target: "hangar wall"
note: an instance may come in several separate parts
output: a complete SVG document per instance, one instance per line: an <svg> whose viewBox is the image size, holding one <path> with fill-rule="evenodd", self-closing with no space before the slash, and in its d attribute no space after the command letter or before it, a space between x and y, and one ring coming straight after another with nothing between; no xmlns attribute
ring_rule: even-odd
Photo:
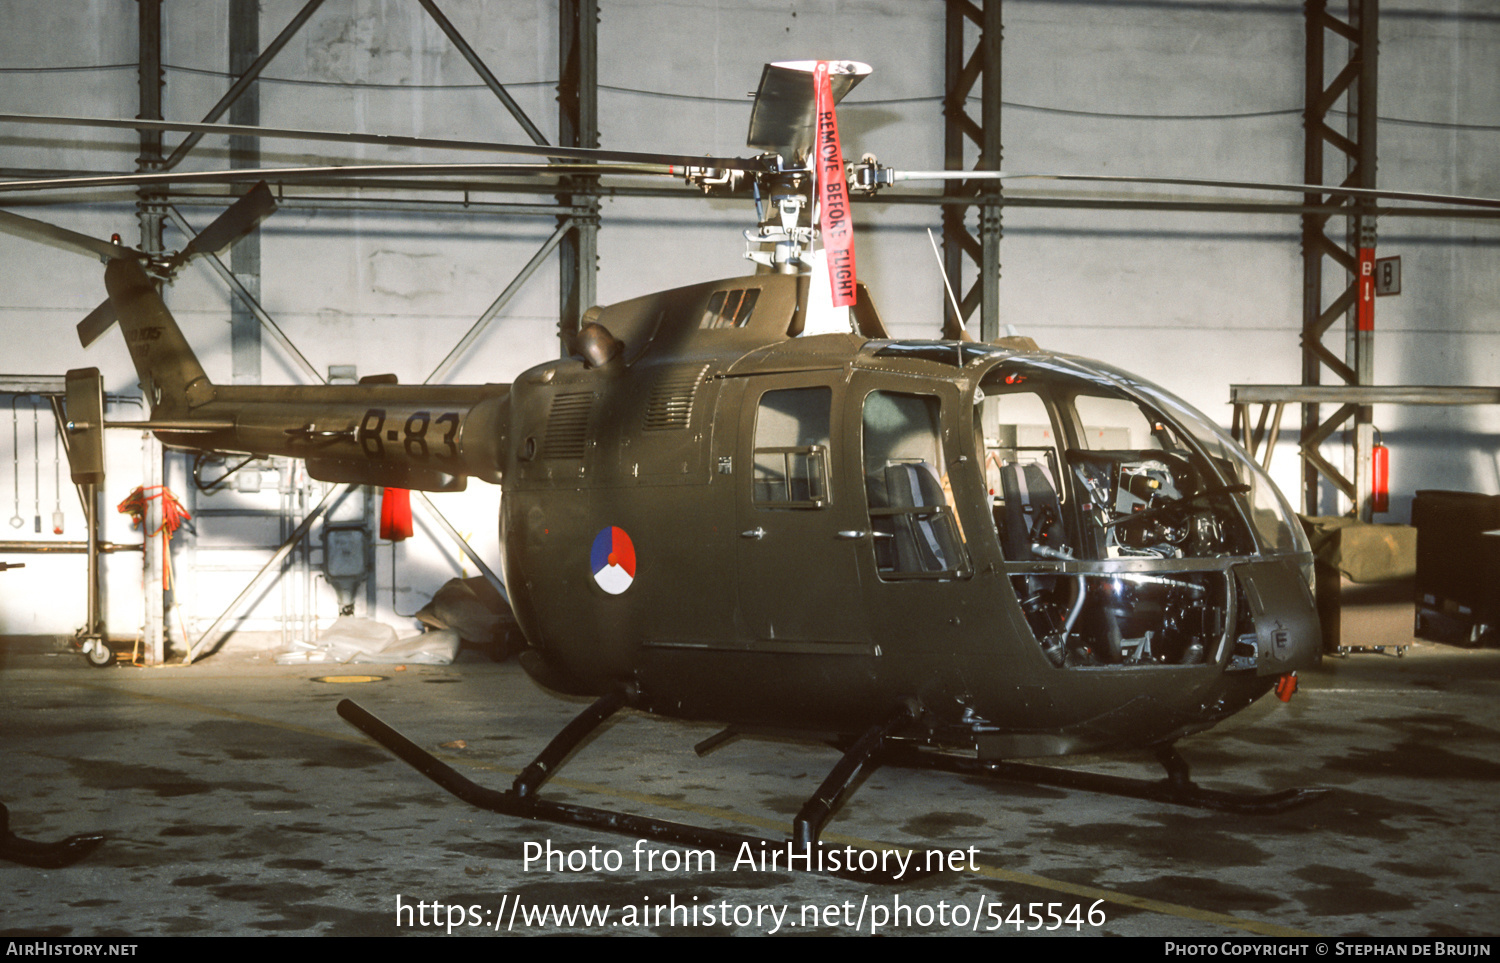
<svg viewBox="0 0 1500 963"><path fill-rule="evenodd" d="M1003 138L1006 170L1157 174L1271 181L1301 181L1302 5L1272 0L1009 0L1005 6ZM1102 358L1168 386L1227 425L1229 383L1297 383L1302 282L1296 217L1009 209L1005 211L1001 318L1048 347ZM840 110L846 150L909 168L941 168L944 5L936 0L783 0L760 2L602 0L599 30L601 146L740 154L752 90L766 60L838 57L866 60L876 70ZM319 371L336 364L420 382L549 234L553 219L283 209L262 228L262 303ZM408 0L327 0L258 82L262 125L519 141L519 129L419 5ZM1481 0L1406 0L1381 10L1380 181L1384 186L1499 196L1500 18ZM1376 382L1383 384L1495 384L1500 367L1500 225L1495 221L1389 219L1382 223L1379 255L1403 256L1404 294L1377 304ZM0 9L0 111L124 117L136 114L136 5L132 0L16 1ZM606 198L601 212L599 298L606 303L664 287L743 272L741 232L753 223L744 203L687 199ZM50 373L96 364L112 393L132 393L135 379L116 335L83 352L69 330L103 296L98 269L80 258L4 235L0 314L11 372ZM1417 488L1500 491L1500 413L1490 409L1380 408L1374 419L1393 451L1392 520L1404 521ZM939 226L938 208L869 204L857 209L860 272L898 336L937 336L942 289L925 231ZM490 4L448 0L443 10L549 139L556 134L557 17L552 0ZM227 87L228 29L222 10L164 4L165 117L198 120ZM557 269L549 260L446 381L504 381L556 353ZM81 559L43 558L5 576L1 632L69 632L81 622ZM129 133L0 127L0 168L131 171L137 151ZM378 616L395 624L464 564L441 532L420 530L417 540L379 550ZM214 380L230 381L228 292L206 268L192 267L166 296ZM136 239L132 196L116 192L82 207L26 200L12 209L95 235ZM484 557L497 558L494 488L435 498ZM416 159L415 151L263 142L265 165ZM139 623L139 557L118 555L109 562L110 624L119 632ZM140 481L140 439L111 437L110 506ZM244 575L197 578L188 613L207 620ZM303 5L302 0L263 0L260 37L271 38ZM261 363L267 384L304 377L271 345ZM1294 500L1298 465L1289 440L1272 467ZM224 165L226 145L209 140L187 162L198 169ZM17 492L25 509L35 493L24 476L14 494L0 477L0 504ZM109 539L127 540L124 520L111 513ZM23 431L15 456L29 468L33 454ZM332 617L331 593L319 588L318 613ZM187 209L202 226L215 211Z"/></svg>

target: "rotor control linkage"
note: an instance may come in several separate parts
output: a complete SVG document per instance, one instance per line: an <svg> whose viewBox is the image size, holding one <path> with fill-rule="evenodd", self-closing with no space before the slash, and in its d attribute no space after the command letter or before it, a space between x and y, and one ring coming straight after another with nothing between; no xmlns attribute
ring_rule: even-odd
<svg viewBox="0 0 1500 963"><path fill-rule="evenodd" d="M461 801L498 814L614 832L678 846L706 848L736 858L745 851L762 854L768 846L798 852L795 866L858 882L888 884L918 880L930 874L925 867L910 865L899 873L887 868L889 861L877 858L868 862L880 869L858 870L859 861L836 852L837 859L822 858L828 847L816 838L838 798L882 744L889 731L911 720L907 710L861 737L798 815L798 831L810 836L811 847L798 848L796 842L782 842L630 814L550 801L535 795L541 784L560 767L562 760L594 730L627 703L623 693L615 692L600 698L561 731L515 781L512 790L500 791L477 785L350 700L342 700L337 707L339 715ZM825 799L830 786L839 786L838 792Z"/></svg>
<svg viewBox="0 0 1500 963"><path fill-rule="evenodd" d="M9 813L4 804L0 804L0 859L36 868L53 869L69 866L83 859L100 846L105 838L103 834L77 834L54 843L45 843L24 839L13 834L9 828Z"/></svg>
<svg viewBox="0 0 1500 963"><path fill-rule="evenodd" d="M1148 800L1236 814L1276 814L1310 803L1326 794L1327 790L1297 788L1269 793L1245 793L1206 789L1192 782L1188 765L1171 744L1155 747L1154 754L1167 773L1164 779L1152 780L1113 776L1057 767L980 760L935 752L907 749L888 754L880 760L884 764L912 768L933 769L967 775L988 776L1002 781L1052 786Z"/></svg>

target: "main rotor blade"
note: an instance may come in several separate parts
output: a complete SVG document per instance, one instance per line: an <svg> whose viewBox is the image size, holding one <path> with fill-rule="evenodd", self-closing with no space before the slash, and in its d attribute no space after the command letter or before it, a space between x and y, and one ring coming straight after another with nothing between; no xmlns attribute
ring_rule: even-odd
<svg viewBox="0 0 1500 963"><path fill-rule="evenodd" d="M813 74L817 60L766 64L754 101L747 138L747 146L778 153L789 159L799 156L813 145L815 114ZM833 102L837 103L872 70L867 64L851 61L830 61L829 76Z"/></svg>
<svg viewBox="0 0 1500 963"><path fill-rule="evenodd" d="M276 210L276 202L266 182L261 181L227 209L206 228L195 236L172 260L170 269L174 269L199 254L219 252L251 232L267 217Z"/></svg>
<svg viewBox="0 0 1500 963"><path fill-rule="evenodd" d="M271 128L240 125L189 123L135 119L90 118L16 114L0 114L0 123L93 127L136 130L238 135L254 137L432 149L465 150L609 163L673 165L756 171L765 166L753 158L734 158L567 147L530 144L517 144L360 133Z"/></svg>
<svg viewBox="0 0 1500 963"><path fill-rule="evenodd" d="M5 211L0 211L0 230L76 253L98 257L105 260L126 259L139 259L145 256L139 252L121 245L105 241L64 228Z"/></svg>
<svg viewBox="0 0 1500 963"><path fill-rule="evenodd" d="M392 175L428 176L461 175L513 175L519 173L614 173L679 176L685 172L670 165L570 164L558 165L513 164L386 164L382 165L326 166L294 168L252 168L220 171L172 172L140 174L99 175L7 181L0 182L0 193L14 192L149 186L159 184L210 184L265 180L281 182L314 181L328 177L376 177ZM712 159L700 157L698 166Z"/></svg>
<svg viewBox="0 0 1500 963"><path fill-rule="evenodd" d="M1340 186L1151 176L1030 173L1013 173L994 171L904 171L890 170L890 181L959 180L1051 180L1056 181L1205 187L1312 194L1323 194L1359 198L1398 200L1500 209L1500 199L1418 192Z"/></svg>

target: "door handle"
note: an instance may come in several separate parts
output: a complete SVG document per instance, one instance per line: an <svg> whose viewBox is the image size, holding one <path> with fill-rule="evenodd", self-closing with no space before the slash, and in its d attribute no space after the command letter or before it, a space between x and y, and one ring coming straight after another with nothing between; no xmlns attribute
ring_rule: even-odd
<svg viewBox="0 0 1500 963"><path fill-rule="evenodd" d="M841 530L836 533L835 537L840 540L860 540L868 536L870 533L866 531L856 530Z"/></svg>
<svg viewBox="0 0 1500 963"><path fill-rule="evenodd" d="M756 528L744 531L740 533L742 538L754 540L761 540L766 534L764 527L756 527Z"/></svg>

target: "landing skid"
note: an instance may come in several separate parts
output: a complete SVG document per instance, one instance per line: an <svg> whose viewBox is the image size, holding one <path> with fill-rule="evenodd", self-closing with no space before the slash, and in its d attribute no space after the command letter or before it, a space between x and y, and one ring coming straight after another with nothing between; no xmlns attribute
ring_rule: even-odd
<svg viewBox="0 0 1500 963"><path fill-rule="evenodd" d="M790 840L776 841L624 813L545 800L536 795L545 781L590 733L626 704L624 694L616 692L599 699L564 728L517 777L509 791L480 787L350 700L342 700L337 707L339 715L460 800L489 811L510 816L609 831L679 846L703 848L737 858L747 847L757 862L768 848L784 853L781 865L794 870L802 869L860 882L886 884L913 882L931 874L914 859L905 867L872 851L830 846L818 840L824 826L859 775L878 757L892 734L912 721L911 713L904 709L866 732L848 750L795 818ZM867 863L880 867L871 871L857 868Z"/></svg>
<svg viewBox="0 0 1500 963"><path fill-rule="evenodd" d="M1166 778L1159 780L1134 779L1053 767L1004 762L989 762L903 746L886 753L880 760L881 764L988 777L1004 781L1045 785L1148 800L1236 814L1271 814L1283 812L1311 802L1327 794L1324 789L1293 789L1270 793L1242 793L1205 789L1192 782L1188 765L1170 744L1155 748L1155 755L1166 771Z"/></svg>
<svg viewBox="0 0 1500 963"><path fill-rule="evenodd" d="M106 838L101 834L86 834L74 835L55 843L43 843L21 838L10 832L8 822L9 816L7 807L0 803L0 859L36 868L51 869L66 867L81 860L95 850Z"/></svg>

